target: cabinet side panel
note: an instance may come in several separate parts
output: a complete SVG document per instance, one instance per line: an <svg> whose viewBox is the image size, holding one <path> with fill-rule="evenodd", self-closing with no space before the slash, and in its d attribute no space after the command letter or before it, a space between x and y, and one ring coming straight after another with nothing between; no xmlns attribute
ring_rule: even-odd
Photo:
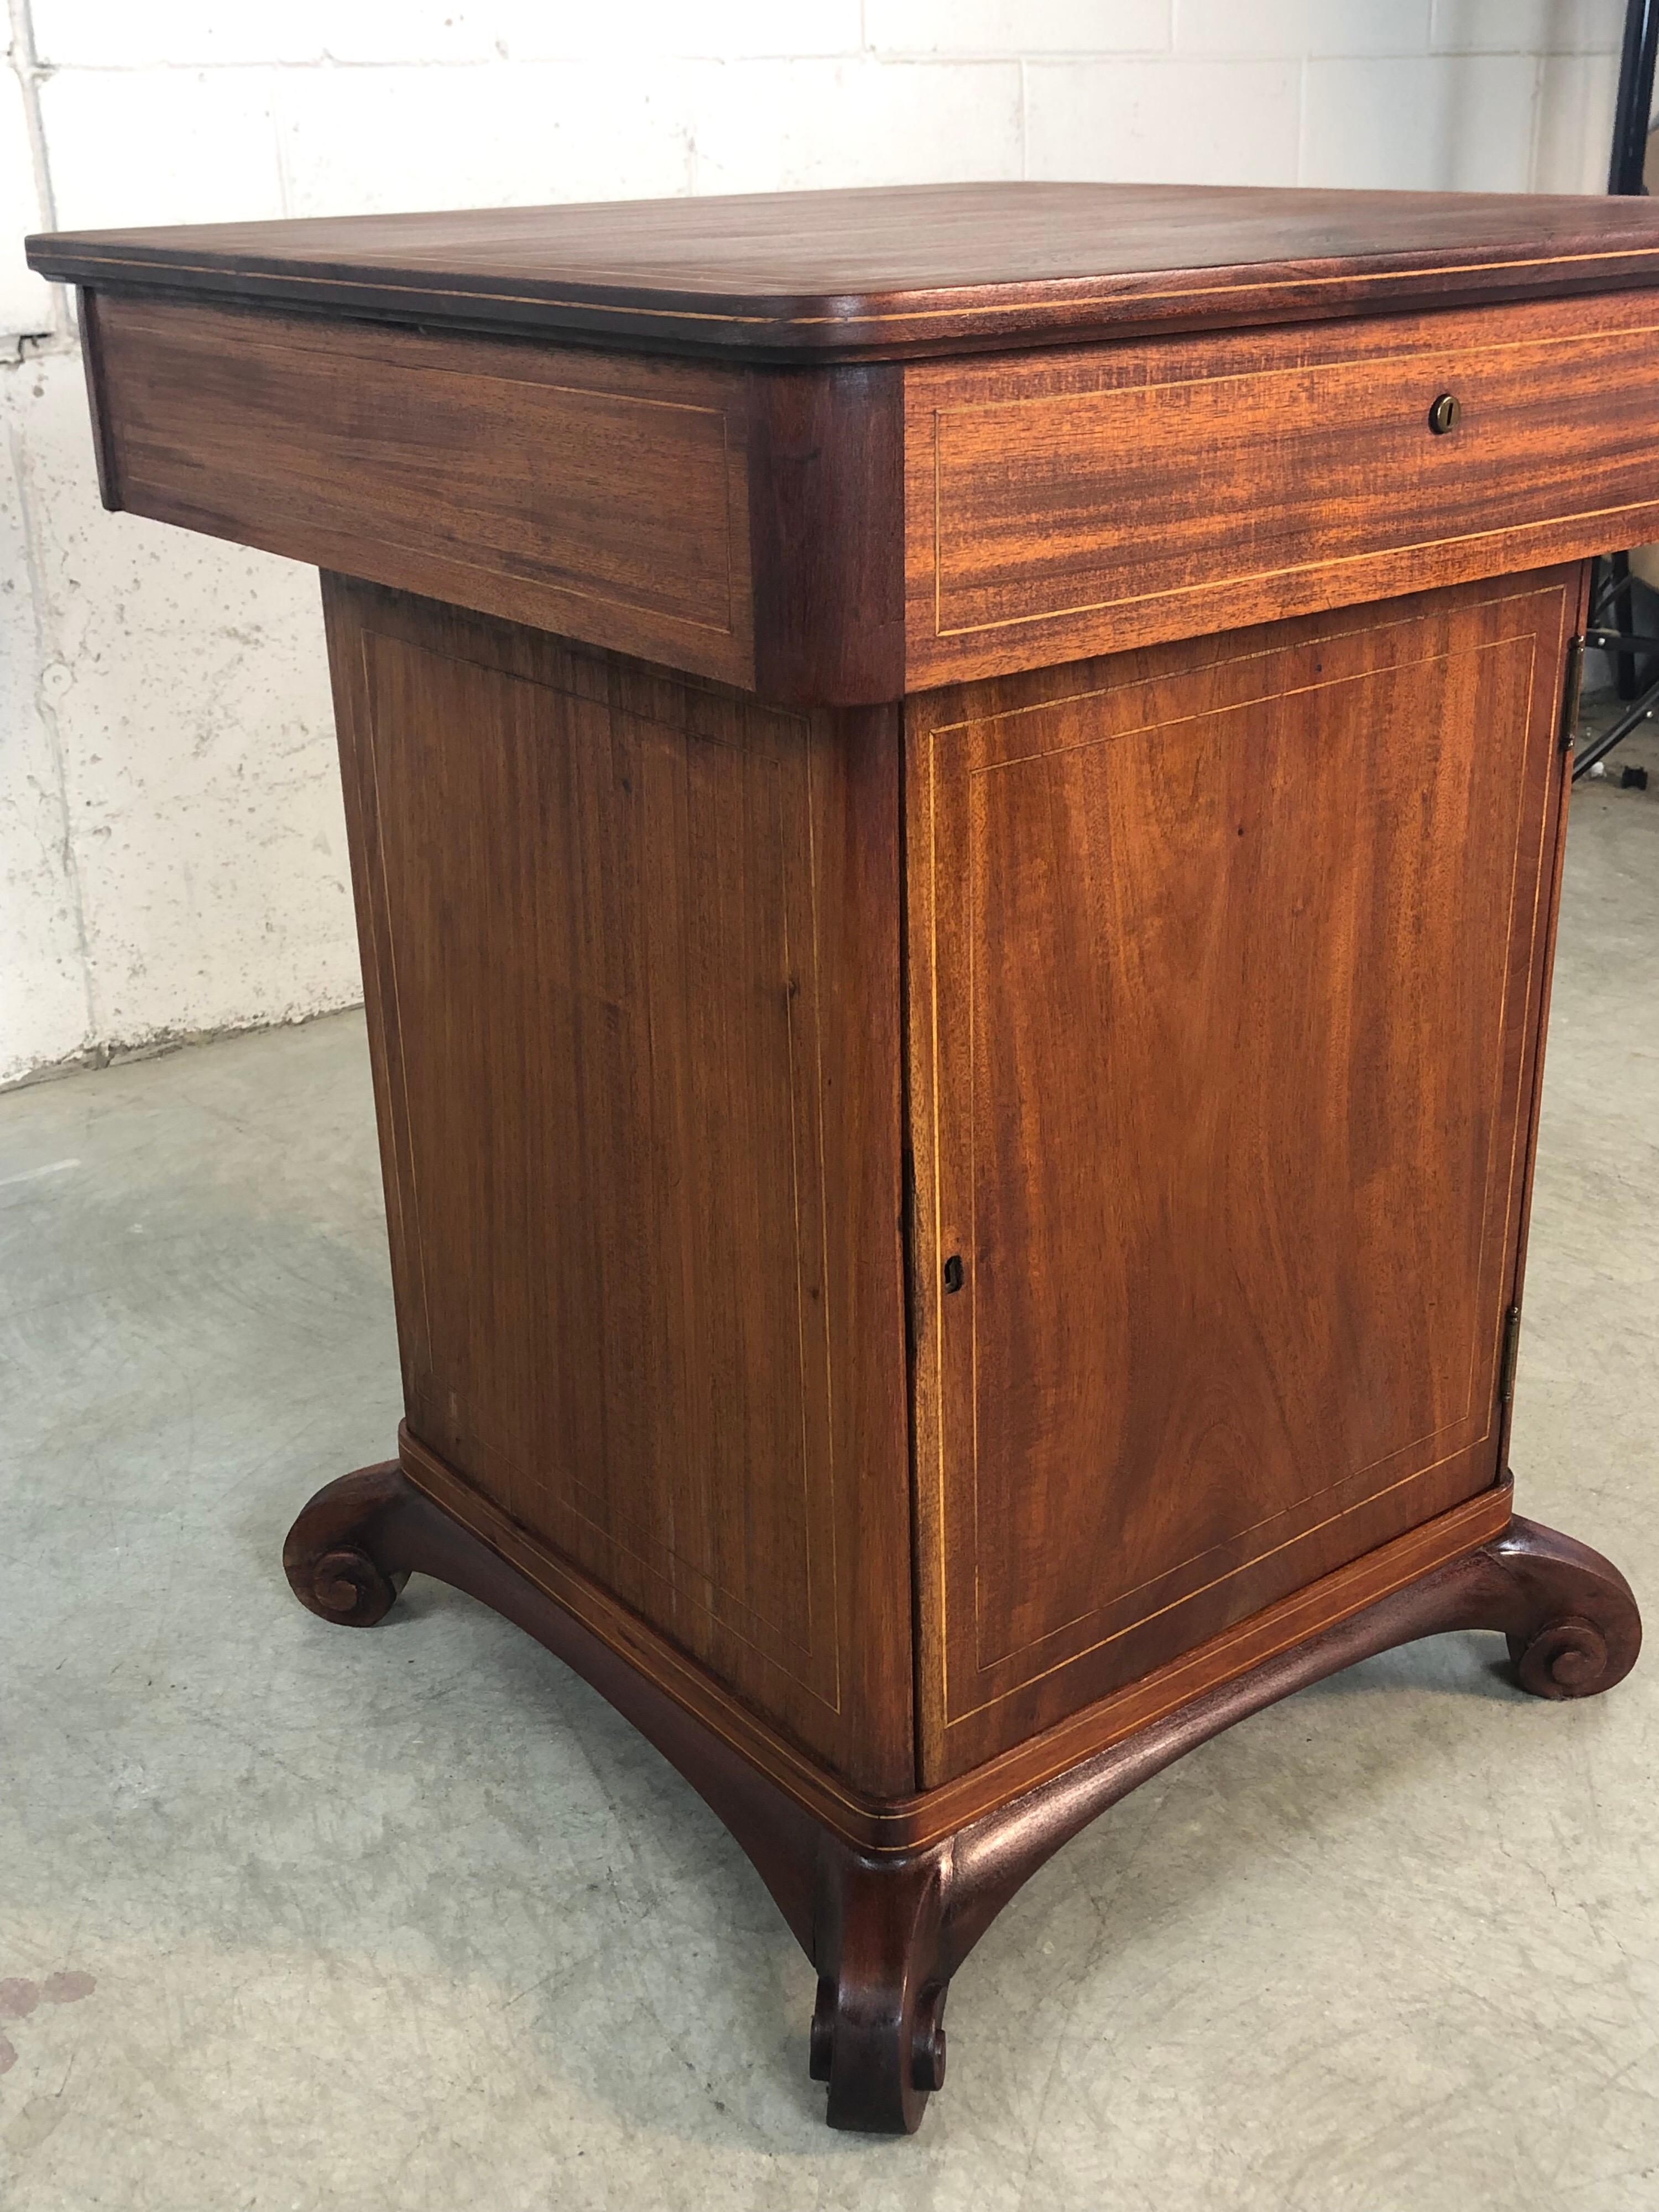
<svg viewBox="0 0 1659 2212"><path fill-rule="evenodd" d="M406 1406L418 1375L429 1370L428 1334L413 1230L407 1211L414 1184L406 1151L409 1116L394 1108L392 1051L397 989L384 899L380 894L385 871L373 782L369 710L361 638L359 602L342 580L324 574L321 586L361 963L404 1391Z"/></svg>
<svg viewBox="0 0 1659 2212"><path fill-rule="evenodd" d="M914 710L912 877L922 878L912 996L927 1010L918 1066L931 1179L922 1393L924 1652L937 1658L925 1778L958 1771L1488 1486L1498 1476L1500 1337L1513 1284L1559 793L1554 702L1578 576L1553 572L935 696Z"/></svg>
<svg viewBox="0 0 1659 2212"><path fill-rule="evenodd" d="M364 917L365 962L378 979L377 1060L410 1433L521 1529L665 1633L757 1711L864 1787L902 1790L913 1783L899 1194L896 714L818 720L431 603L329 580Z"/></svg>

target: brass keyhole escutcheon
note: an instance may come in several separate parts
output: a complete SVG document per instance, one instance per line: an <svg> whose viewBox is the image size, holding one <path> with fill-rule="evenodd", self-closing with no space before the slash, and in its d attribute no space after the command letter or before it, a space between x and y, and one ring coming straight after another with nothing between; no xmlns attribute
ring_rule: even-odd
<svg viewBox="0 0 1659 2212"><path fill-rule="evenodd" d="M1455 394L1443 393L1433 399L1428 412L1428 422L1431 432L1436 434L1444 434L1455 428L1461 416L1461 404Z"/></svg>

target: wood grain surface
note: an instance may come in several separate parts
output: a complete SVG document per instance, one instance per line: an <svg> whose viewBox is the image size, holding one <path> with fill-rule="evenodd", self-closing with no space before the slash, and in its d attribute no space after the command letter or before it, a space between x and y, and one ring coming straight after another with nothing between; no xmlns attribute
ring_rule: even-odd
<svg viewBox="0 0 1659 2212"><path fill-rule="evenodd" d="M1659 292L1583 302L1557 301L1197 340L1152 342L990 362L917 364L906 372L908 680L912 688L1200 633L1581 556L1659 532ZM1428 412L1441 393L1461 403L1455 428L1436 435Z"/></svg>
<svg viewBox="0 0 1659 2212"><path fill-rule="evenodd" d="M104 503L750 687L776 704L872 703L896 699L904 684L902 392L897 368L739 368L335 322L289 314L85 293L81 308Z"/></svg>
<svg viewBox="0 0 1659 2212"><path fill-rule="evenodd" d="M1659 264L1659 211L1641 198L1041 182L988 182L59 234L28 240L30 265L51 277L104 289L150 289L420 324L596 337L624 347L709 351L753 359L855 359L1121 337L1137 331L1224 328L1394 313L1476 299L1522 299L1653 283Z"/></svg>
<svg viewBox="0 0 1659 2212"><path fill-rule="evenodd" d="M577 1565L836 1769L871 1788L905 1789L914 1778L900 1184L897 720L891 714L817 721L405 596L329 580L326 596L369 1000L410 1432L517 1525Z"/></svg>
<svg viewBox="0 0 1659 2212"><path fill-rule="evenodd" d="M744 378L738 371L179 303L108 297L97 301L95 361L112 495L127 510L744 684L754 674Z"/></svg>
<svg viewBox="0 0 1659 2212"><path fill-rule="evenodd" d="M885 364L813 370L758 368L747 372L751 538L750 561L755 591L755 689L765 698L793 704L854 704L897 700L905 688L904 418L902 370Z"/></svg>
<svg viewBox="0 0 1659 2212"><path fill-rule="evenodd" d="M1495 1480L1499 1339L1513 1291L1531 1077L1561 788L1556 699L1580 578L1572 569L934 696L908 706L913 1143L922 1345L915 1387L923 1780L941 1782Z"/></svg>

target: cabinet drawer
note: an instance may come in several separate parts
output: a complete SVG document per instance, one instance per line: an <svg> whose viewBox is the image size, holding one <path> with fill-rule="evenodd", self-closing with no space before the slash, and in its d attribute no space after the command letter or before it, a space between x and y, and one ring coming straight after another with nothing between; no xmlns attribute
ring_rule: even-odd
<svg viewBox="0 0 1659 2212"><path fill-rule="evenodd" d="M1014 362L991 376L944 362L910 373L907 392L908 630L913 684L993 672L1505 572L1659 534L1659 294L1640 293L1584 302L1555 302L1184 342L1134 343ZM1455 425L1437 434L1430 410L1443 394L1457 401Z"/></svg>

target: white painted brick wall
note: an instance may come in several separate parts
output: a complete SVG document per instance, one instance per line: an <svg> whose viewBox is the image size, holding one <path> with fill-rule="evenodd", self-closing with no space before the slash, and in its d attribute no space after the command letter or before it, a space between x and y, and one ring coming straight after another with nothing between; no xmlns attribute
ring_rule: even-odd
<svg viewBox="0 0 1659 2212"><path fill-rule="evenodd" d="M1620 0L10 0L14 38L0 88L0 1082L78 1054L141 1044L160 1035L283 1019L355 1000L359 992L314 581L307 570L99 509L68 306L25 269L18 241L31 228L956 178L1017 176L1596 191L1603 185L1622 15Z"/></svg>

